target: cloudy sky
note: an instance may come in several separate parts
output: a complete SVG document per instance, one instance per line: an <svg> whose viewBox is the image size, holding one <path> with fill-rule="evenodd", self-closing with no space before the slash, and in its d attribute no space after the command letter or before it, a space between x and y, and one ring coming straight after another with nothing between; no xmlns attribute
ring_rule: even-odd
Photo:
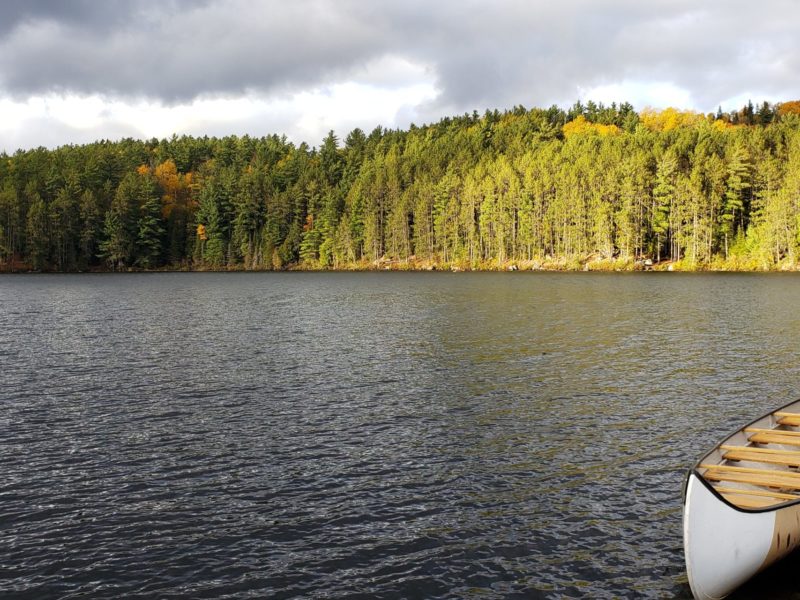
<svg viewBox="0 0 800 600"><path fill-rule="evenodd" d="M285 133L291 139L316 145L330 128L342 136L354 127L405 127L488 107L571 105L575 100L630 101L638 108L676 106L706 111L737 108L748 99L775 101L800 98L800 4L794 0L727 1L679 0L307 0L1 0L0 5L0 150L87 142L98 138L163 137L178 134L208 135Z"/></svg>

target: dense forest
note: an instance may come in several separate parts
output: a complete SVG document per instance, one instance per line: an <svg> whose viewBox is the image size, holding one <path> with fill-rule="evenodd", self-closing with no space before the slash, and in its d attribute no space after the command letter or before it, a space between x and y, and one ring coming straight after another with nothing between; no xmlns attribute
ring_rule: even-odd
<svg viewBox="0 0 800 600"><path fill-rule="evenodd" d="M794 269L800 256L800 102L746 106L735 112L704 115L675 109L635 111L628 103L606 106L590 102L569 108L524 109L469 114L406 130L352 131L341 141L331 132L316 149L278 136L102 141L88 145L28 150L0 155L0 270L254 269L443 268L463 269L522 268L638 268L647 263L679 269Z"/></svg>

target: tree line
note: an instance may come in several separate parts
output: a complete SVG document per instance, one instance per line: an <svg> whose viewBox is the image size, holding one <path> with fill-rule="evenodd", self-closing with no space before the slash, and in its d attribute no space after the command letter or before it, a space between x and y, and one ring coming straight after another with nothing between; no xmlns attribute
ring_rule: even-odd
<svg viewBox="0 0 800 600"><path fill-rule="evenodd" d="M368 268L387 265L399 268L501 268L511 264L575 269L592 261L629 269L644 260L669 261L679 267L761 269L795 267L800 249L800 102L744 107L737 112L704 114L674 109L635 111L629 103L605 105L591 102L560 108L476 112L405 130L353 130L341 142L331 131L317 148L290 143L284 136L176 137L168 139L105 141L50 150L41 148L0 155L0 268L62 271L177 268L202 269Z"/></svg>

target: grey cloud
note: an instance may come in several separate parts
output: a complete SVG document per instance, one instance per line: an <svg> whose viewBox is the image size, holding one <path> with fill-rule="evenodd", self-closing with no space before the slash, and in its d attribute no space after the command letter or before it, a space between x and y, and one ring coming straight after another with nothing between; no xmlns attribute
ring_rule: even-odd
<svg viewBox="0 0 800 600"><path fill-rule="evenodd" d="M154 3L143 0L3 0L0 4L0 34L5 34L24 23L50 21L80 26L89 29L109 30L118 27L133 18L137 19L151 10ZM172 12L203 6L210 0L162 0L162 5Z"/></svg>
<svg viewBox="0 0 800 600"><path fill-rule="evenodd" d="M135 12L123 23L93 27L85 23L51 18L21 20L0 42L0 85L8 93L19 95L64 91L155 98L170 102L190 100L202 94L236 94L248 90L281 91L336 78L348 69L384 51L378 33L353 16L323 3L307 1L269 4L250 1L233 1L202 4L167 3L156 10Z"/></svg>
<svg viewBox="0 0 800 600"><path fill-rule="evenodd" d="M688 90L700 108L714 107L722 99L749 92L796 97L800 95L795 56L800 55L800 39L795 33L800 7L790 0L764 0L755 8L742 0L720 3L684 0L566 0L561 2L512 0L369 1L349 0L296 0L292 2L262 2L254 0L171 1L163 2L27 1L0 2L0 91L17 97L50 92L100 93L118 97L147 97L169 102L188 101L201 95L230 95L245 92L284 93L351 78L371 62L391 54L431 67L441 94L426 110L432 117L445 109L458 111L523 104L530 106L573 101L581 88L626 80L669 82Z"/></svg>

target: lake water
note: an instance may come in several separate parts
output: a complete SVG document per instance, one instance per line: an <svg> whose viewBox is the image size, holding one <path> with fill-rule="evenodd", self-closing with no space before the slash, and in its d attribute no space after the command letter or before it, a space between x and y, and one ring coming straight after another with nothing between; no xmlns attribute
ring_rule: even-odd
<svg viewBox="0 0 800 600"><path fill-rule="evenodd" d="M5 598L237 598L241 597L434 598L689 597L681 547L681 487L686 468L721 436L761 413L797 398L800 381L800 276L710 274L352 273L209 274L7 275L0 279L0 594ZM759 581L758 597L785 598L798 588L795 575L800 559L791 559Z"/></svg>

